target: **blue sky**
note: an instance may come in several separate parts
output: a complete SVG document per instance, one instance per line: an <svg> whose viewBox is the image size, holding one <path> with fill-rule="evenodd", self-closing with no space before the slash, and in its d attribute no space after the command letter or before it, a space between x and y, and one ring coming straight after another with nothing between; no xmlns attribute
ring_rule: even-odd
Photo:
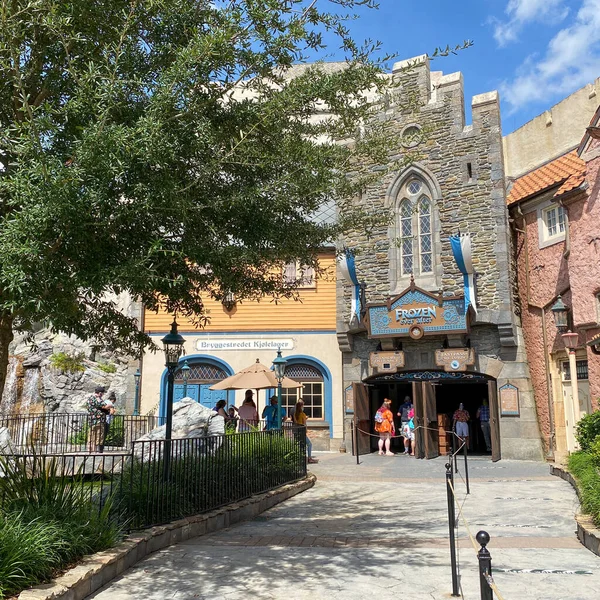
<svg viewBox="0 0 600 600"><path fill-rule="evenodd" d="M454 56L434 60L430 68L448 73L459 70L463 72L465 83L465 98L468 105L473 95L496 89L500 91L502 104L503 132L508 134L576 90L600 76L600 0L379 0L380 10L361 10L359 19L349 24L354 38L360 40L370 38L382 41L385 52L396 53L403 59L427 53L431 54L436 46L456 45L466 39L474 40L474 46Z"/></svg>

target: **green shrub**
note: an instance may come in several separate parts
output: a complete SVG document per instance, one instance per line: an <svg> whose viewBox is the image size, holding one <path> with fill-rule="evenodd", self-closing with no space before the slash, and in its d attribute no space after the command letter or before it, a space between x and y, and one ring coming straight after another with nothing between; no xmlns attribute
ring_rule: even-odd
<svg viewBox="0 0 600 600"><path fill-rule="evenodd" d="M589 451L594 441L600 437L600 410L586 415L577 423L577 428L576 437L581 449L584 451Z"/></svg>
<svg viewBox="0 0 600 600"><path fill-rule="evenodd" d="M598 437L592 444L589 452L596 466L600 468L600 437Z"/></svg>
<svg viewBox="0 0 600 600"><path fill-rule="evenodd" d="M64 373L67 372L72 373L85 371L85 367L83 363L85 357L84 353L79 353L75 355L70 355L64 352L60 352L51 355L49 359L51 364L54 368L58 369Z"/></svg>
<svg viewBox="0 0 600 600"><path fill-rule="evenodd" d="M569 456L568 463L569 470L576 480L578 488L580 493L581 505L584 512L592 517L596 526L600 525L600 471L598 467L597 459L591 454L586 452L580 451Z"/></svg>
<svg viewBox="0 0 600 600"><path fill-rule="evenodd" d="M110 426L108 435L106 436L104 445L107 446L123 447L125 436L125 420L123 416L115 415ZM88 442L89 429L89 425L87 422L78 432L74 434L68 439L68 443L74 445L84 445Z"/></svg>
<svg viewBox="0 0 600 600"><path fill-rule="evenodd" d="M97 368L106 373L111 374L115 373L117 372L117 368L115 364L111 363L97 363Z"/></svg>
<svg viewBox="0 0 600 600"><path fill-rule="evenodd" d="M272 435L245 433L194 441L187 447L188 451L177 456L177 445L173 446L173 458L170 465L169 481L165 482L162 457L156 456L152 462L137 460L123 468L122 479L115 487L119 492L117 498L133 528L149 526L204 512L223 505L234 502L297 479L303 474L304 457L301 453L299 442L287 435L273 431ZM222 441L220 447L211 450L210 446L218 441ZM157 454L160 445L152 446ZM151 446L146 446L146 452L150 454Z"/></svg>
<svg viewBox="0 0 600 600"><path fill-rule="evenodd" d="M115 545L121 537L122 528L116 518L112 496L106 495L101 499L99 494L94 494L94 487L87 484L83 475L66 476L63 472L63 464L60 459L51 459L34 456L19 460L9 457L0 457L0 467L6 476L0 478L0 497L2 501L0 508L0 598L13 594L24 588L46 580L59 570L87 554L102 550Z"/></svg>

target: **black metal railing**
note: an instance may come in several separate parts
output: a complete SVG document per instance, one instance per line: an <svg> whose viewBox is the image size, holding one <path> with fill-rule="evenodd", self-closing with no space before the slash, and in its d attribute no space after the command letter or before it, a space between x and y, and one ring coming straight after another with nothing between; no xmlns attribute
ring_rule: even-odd
<svg viewBox="0 0 600 600"><path fill-rule="evenodd" d="M34 450L38 454L58 454L102 451L119 452L131 449L132 442L146 434L163 423L163 418L155 416L112 415L104 425L101 437L101 448L92 447L93 428L96 424L87 413L40 413L38 414L0 416L0 428L7 428L9 437L9 445L0 448L0 453L28 453Z"/></svg>
<svg viewBox="0 0 600 600"><path fill-rule="evenodd" d="M27 490L27 494L34 494L38 484L47 494L47 481L67 487L90 505L90 511L101 510L108 501L127 529L139 529L206 512L299 479L306 476L306 427L285 423L282 430L256 431L185 439L134 441L129 452L102 454L73 453L57 454L16 453L4 456L0 461L1 505L23 495L7 493L14 480ZM23 486L23 480L32 482Z"/></svg>
<svg viewBox="0 0 600 600"><path fill-rule="evenodd" d="M142 528L205 512L274 488L306 476L306 436L304 427L286 425L282 430L256 431L189 439L159 440L135 442L133 446L133 460L124 470L121 503L131 515L131 528ZM167 450L170 458L166 464Z"/></svg>

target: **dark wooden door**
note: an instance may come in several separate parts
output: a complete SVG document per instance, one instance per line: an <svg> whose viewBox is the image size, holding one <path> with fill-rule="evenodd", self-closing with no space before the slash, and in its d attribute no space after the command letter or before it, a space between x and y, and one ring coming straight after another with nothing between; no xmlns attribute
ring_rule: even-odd
<svg viewBox="0 0 600 600"><path fill-rule="evenodd" d="M437 423L437 414L435 388L433 384L429 382L422 382L422 397L423 407L425 450L425 457L429 459L439 457L439 445Z"/></svg>
<svg viewBox="0 0 600 600"><path fill-rule="evenodd" d="M495 462L501 459L501 454L500 431L498 398L496 381L488 381L488 395L490 411L490 431L492 450L492 461Z"/></svg>
<svg viewBox="0 0 600 600"><path fill-rule="evenodd" d="M369 395L367 386L361 383L353 383L354 407L354 423L356 435L355 440L355 452L359 455L369 454L371 451L371 444L370 437L371 429L370 406Z"/></svg>
<svg viewBox="0 0 600 600"><path fill-rule="evenodd" d="M422 382L412 382L413 396L413 404L415 413L414 417L415 429L415 451L414 453L416 458L425 458L425 431L423 427L425 423L424 412L423 391Z"/></svg>

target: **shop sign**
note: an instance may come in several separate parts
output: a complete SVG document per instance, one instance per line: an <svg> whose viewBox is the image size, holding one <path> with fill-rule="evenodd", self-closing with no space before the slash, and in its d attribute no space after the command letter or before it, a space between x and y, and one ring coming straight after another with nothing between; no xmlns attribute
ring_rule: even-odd
<svg viewBox="0 0 600 600"><path fill-rule="evenodd" d="M295 341L291 338L217 338L207 339L201 338L196 341L196 349L199 351L258 351L262 350L277 351L278 349L285 350L293 350Z"/></svg>
<svg viewBox="0 0 600 600"><path fill-rule="evenodd" d="M345 413L354 413L354 398L353 387L354 386L350 385L345 388L344 401L345 399Z"/></svg>
<svg viewBox="0 0 600 600"><path fill-rule="evenodd" d="M373 368L379 373L396 373L399 368L403 368L405 365L405 357L403 351L386 351L382 352L372 352L369 359L370 365Z"/></svg>
<svg viewBox="0 0 600 600"><path fill-rule="evenodd" d="M507 383L499 388L499 396L500 400L501 416L520 416L519 397L519 389L515 386L509 383Z"/></svg>
<svg viewBox="0 0 600 600"><path fill-rule="evenodd" d="M450 349L436 350L435 355L436 365L443 367L446 372L462 372L466 371L467 367L475 364L475 353L474 349L468 348L460 348L458 349Z"/></svg>
<svg viewBox="0 0 600 600"><path fill-rule="evenodd" d="M460 296L445 297L432 294L415 286L413 281L410 287L395 298L391 298L384 304L371 304L367 306L368 311L367 315L369 337L373 338L410 336L414 339L419 339L425 335L431 335L445 333L468 333L468 312L465 308L464 298Z"/></svg>

